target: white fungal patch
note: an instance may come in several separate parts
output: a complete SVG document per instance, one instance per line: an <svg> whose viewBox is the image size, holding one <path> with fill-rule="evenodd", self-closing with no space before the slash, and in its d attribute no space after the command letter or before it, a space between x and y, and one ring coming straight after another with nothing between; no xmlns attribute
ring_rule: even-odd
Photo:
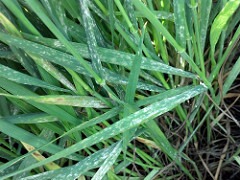
<svg viewBox="0 0 240 180"><path fill-rule="evenodd" d="M55 47L62 47L62 45L60 41L54 41L53 44Z"/></svg>
<svg viewBox="0 0 240 180"><path fill-rule="evenodd" d="M177 31L180 38L183 39L185 38L185 28L182 24L180 27L179 25L179 31Z"/></svg>

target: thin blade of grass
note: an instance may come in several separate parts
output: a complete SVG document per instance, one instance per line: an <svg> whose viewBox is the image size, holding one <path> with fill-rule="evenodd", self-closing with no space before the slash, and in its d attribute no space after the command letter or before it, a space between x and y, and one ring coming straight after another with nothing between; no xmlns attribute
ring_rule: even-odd
<svg viewBox="0 0 240 180"><path fill-rule="evenodd" d="M137 101L136 104L139 107L148 105L153 103L164 99L165 98L167 98L173 96L175 94L182 93L188 89L194 87L192 86L183 86L185 87L181 87L174 89L168 90L162 93L156 94L158 95L149 96L143 99Z"/></svg>
<svg viewBox="0 0 240 180"><path fill-rule="evenodd" d="M112 0L108 0L108 4L109 14L109 19L110 23L109 21L110 25L111 37L112 46L114 43L114 16L113 1Z"/></svg>
<svg viewBox="0 0 240 180"><path fill-rule="evenodd" d="M240 168L240 157L238 156L234 156L234 159L238 164Z"/></svg>
<svg viewBox="0 0 240 180"><path fill-rule="evenodd" d="M137 86L138 78L139 80L140 69L142 61L142 48L144 36L145 35L146 23L144 27L143 26L141 37L139 41L139 47L132 65L131 70L129 77L128 82L126 89L125 100L126 103L134 106L134 102L135 94ZM133 128L123 133L123 138L122 136L123 142L123 146L124 158L124 162L126 158L127 148L128 144L137 129L138 128ZM130 109L126 106L124 106L123 118L124 117L125 117L132 113Z"/></svg>
<svg viewBox="0 0 240 180"><path fill-rule="evenodd" d="M37 58L36 56L32 56L29 54L36 63L37 64L50 74L63 85L69 89L74 92L76 92L76 90L72 83L56 68L49 62L44 60L41 58Z"/></svg>
<svg viewBox="0 0 240 180"><path fill-rule="evenodd" d="M149 134L154 141L162 150L164 152L175 162L188 177L193 180L194 179L193 177L187 168L182 164L181 160L178 159L177 156L178 153L176 149L174 149L167 139L166 137L157 124L154 120L153 120L146 122L146 124L147 130ZM164 148L163 145L163 141L164 143ZM182 156L181 154L178 155Z"/></svg>
<svg viewBox="0 0 240 180"><path fill-rule="evenodd" d="M18 99L22 99L27 101L31 101L44 104L64 105L68 106L79 107L84 107L101 108L105 108L108 107L99 100L93 97L89 96L81 96L63 95L54 95L36 96L20 96L18 95L16 96L8 94L0 93L0 95L7 97L15 98Z"/></svg>
<svg viewBox="0 0 240 180"><path fill-rule="evenodd" d="M41 123L54 122L58 121L58 118L57 118L53 116L51 116L45 113L31 113L33 114L28 114L16 115L12 116L4 117L4 120L9 122L13 124L34 124Z"/></svg>
<svg viewBox="0 0 240 180"><path fill-rule="evenodd" d="M17 71L10 68L6 66L0 64L0 77L5 78L7 79L21 84L30 85L41 87L53 90L58 91L68 92L68 90L61 88L55 86L47 83L41 80L30 76Z"/></svg>
<svg viewBox="0 0 240 180"><path fill-rule="evenodd" d="M230 42L229 42L228 46L219 62L216 65L209 76L209 81L212 82L217 76L218 75L223 64L227 59L230 55L233 49L239 40L240 36L240 25L239 25Z"/></svg>
<svg viewBox="0 0 240 180"><path fill-rule="evenodd" d="M235 27L236 27L240 20L240 11L236 11L236 14L235 12L231 19L230 23L228 23L227 32L226 31L226 36L227 38L230 34L231 33L233 32Z"/></svg>
<svg viewBox="0 0 240 180"><path fill-rule="evenodd" d="M0 97L0 108L1 106L0 111L0 117L3 116L4 117L5 116L9 116L10 115L9 104L9 103L5 97L1 96Z"/></svg>
<svg viewBox="0 0 240 180"><path fill-rule="evenodd" d="M150 180L154 179L154 176L161 170L159 169L154 169L143 179L146 180Z"/></svg>
<svg viewBox="0 0 240 180"><path fill-rule="evenodd" d="M101 76L103 70L102 67L101 61L100 59L96 48L98 47L94 32L94 28L96 28L96 25L92 17L89 9L88 8L88 1L86 0L79 0L79 2L82 14L83 22L84 27L87 38L87 42L89 54L91 58L92 62L92 66L95 71L96 72Z"/></svg>
<svg viewBox="0 0 240 180"><path fill-rule="evenodd" d="M181 47L185 48L186 46L187 32L187 28L188 28L186 23L185 8L185 0L175 0L173 1L174 9L174 20L176 32L176 40Z"/></svg>
<svg viewBox="0 0 240 180"><path fill-rule="evenodd" d="M201 1L200 8L200 32L201 42L200 40L201 45L201 49L204 50L206 38L207 36L207 32L209 24L209 20L212 4L212 0L203 0L205 1Z"/></svg>
<svg viewBox="0 0 240 180"><path fill-rule="evenodd" d="M68 11L70 15L71 13L71 16L77 19L80 19L80 13L77 3L77 1L73 0L67 0L69 1L65 1L64 0L63 5Z"/></svg>
<svg viewBox="0 0 240 180"><path fill-rule="evenodd" d="M233 0L227 2L224 7L214 20L214 21L211 27L210 36L211 54L211 60L212 60L214 64L216 64L214 56L215 51L215 47L218 41L222 31L225 26L230 18L231 18L234 13L238 8L240 4L240 1L238 0Z"/></svg>
<svg viewBox="0 0 240 180"><path fill-rule="evenodd" d="M155 15L157 19L168 20L174 22L174 14L170 12L164 11L152 11ZM146 17L139 11L135 11L136 18L137 17Z"/></svg>
<svg viewBox="0 0 240 180"><path fill-rule="evenodd" d="M93 177L92 180L99 180L103 179L105 175L111 167L114 164L122 149L122 143L120 140L108 155L107 159L105 160L96 173Z"/></svg>
<svg viewBox="0 0 240 180"><path fill-rule="evenodd" d="M145 30L146 26L144 26L142 30L142 34L139 43L139 48L137 52L136 53L135 59L133 61L131 68L130 68L131 70L128 81L128 86L127 84L126 90L125 101L130 104L133 104L134 100L135 92L137 87L137 83L139 78L141 68L142 58L142 49L143 41L145 33Z"/></svg>
<svg viewBox="0 0 240 180"><path fill-rule="evenodd" d="M10 33L19 37L21 36L19 31L15 28L14 24L12 24L12 23L1 11L0 13L0 20L1 26L2 24L4 28L1 27L1 32L5 32L5 30Z"/></svg>
<svg viewBox="0 0 240 180"><path fill-rule="evenodd" d="M36 77L38 76L36 72L36 68L34 66L32 61L20 50L12 46L10 46L11 51L14 53L16 59L13 60L18 61L19 61L24 68L32 75ZM15 26L10 20L11 18L9 16L5 16L3 11L3 15L1 12L0 15L0 22L2 25L3 26L2 31L5 31L9 33L14 34L19 37L21 37L21 35L18 30Z"/></svg>
<svg viewBox="0 0 240 180"><path fill-rule="evenodd" d="M233 83L236 79L240 72L240 57L239 57L229 73L227 78L224 83L222 91L222 95L224 96L229 90Z"/></svg>

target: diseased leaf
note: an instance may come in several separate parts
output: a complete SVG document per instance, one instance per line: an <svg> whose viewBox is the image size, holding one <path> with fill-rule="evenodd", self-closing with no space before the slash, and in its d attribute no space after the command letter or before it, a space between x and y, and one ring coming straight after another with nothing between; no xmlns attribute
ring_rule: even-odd
<svg viewBox="0 0 240 180"><path fill-rule="evenodd" d="M176 32L176 39L179 45L184 48L186 47L187 33L187 26L185 12L185 0L175 0L173 1L174 9L174 20Z"/></svg>
<svg viewBox="0 0 240 180"><path fill-rule="evenodd" d="M99 180L104 178L104 176L108 171L114 163L119 155L122 149L122 142L120 142L122 141L118 142L114 148L113 148L111 152L109 152L108 156L101 166L100 167L96 173L93 177L92 179L95 180Z"/></svg>
<svg viewBox="0 0 240 180"><path fill-rule="evenodd" d="M58 91L69 92L68 90L61 88L55 86L47 83L31 76L29 76L20 72L19 72L1 64L0 65L0 77L2 77L10 80L16 82L27 85L31 85L45 88Z"/></svg>
<svg viewBox="0 0 240 180"><path fill-rule="evenodd" d="M201 46L204 51L205 44L207 33L208 28L209 24L209 20L212 4L212 0L203 0L205 1L201 1L200 10L200 29L201 45Z"/></svg>
<svg viewBox="0 0 240 180"><path fill-rule="evenodd" d="M26 114L11 116L5 118L3 118L7 121L13 124L30 124L41 123L54 122L59 120L56 117L48 115L49 114L43 113L31 113L33 114L28 113L30 114Z"/></svg>
<svg viewBox="0 0 240 180"><path fill-rule="evenodd" d="M79 96L61 95L55 95L37 96L17 96L6 94L0 93L0 95L13 98L19 99L28 100L40 103L46 104L63 105L79 107L85 107L102 108L106 108L107 106L105 105L99 100L93 97L87 96Z"/></svg>

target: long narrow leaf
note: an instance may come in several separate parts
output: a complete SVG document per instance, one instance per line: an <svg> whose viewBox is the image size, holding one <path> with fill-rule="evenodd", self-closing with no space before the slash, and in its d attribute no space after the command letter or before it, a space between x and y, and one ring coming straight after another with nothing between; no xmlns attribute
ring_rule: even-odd
<svg viewBox="0 0 240 180"><path fill-rule="evenodd" d="M107 106L105 105L99 100L93 97L87 96L79 96L61 95L55 95L37 96L17 96L6 94L0 93L0 95L13 98L19 99L28 100L40 103L47 104L63 105L81 107L85 107L102 108L106 108Z"/></svg>
<svg viewBox="0 0 240 180"><path fill-rule="evenodd" d="M214 21L211 28L210 35L211 53L213 59L214 57L215 47L219 39L221 33L224 27L233 14L238 8L240 4L240 1L238 0L231 0L233 1L228 1L222 10L214 20Z"/></svg>
<svg viewBox="0 0 240 180"><path fill-rule="evenodd" d="M100 180L104 178L104 176L114 163L119 155L122 149L121 146L122 145L121 141L116 144L116 145L108 155L107 159L105 160L96 173L93 177L92 180Z"/></svg>
<svg viewBox="0 0 240 180"><path fill-rule="evenodd" d="M35 78L22 73L12 69L6 66L0 64L0 77L2 77L10 80L16 82L23 84L36 86L41 87L58 91L61 91L68 92L68 90L61 88L55 86L47 83L38 79Z"/></svg>

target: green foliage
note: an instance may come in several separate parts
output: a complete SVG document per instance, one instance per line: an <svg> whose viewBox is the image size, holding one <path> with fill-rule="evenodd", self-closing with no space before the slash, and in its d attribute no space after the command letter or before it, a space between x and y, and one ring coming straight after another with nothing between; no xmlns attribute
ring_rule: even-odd
<svg viewBox="0 0 240 180"><path fill-rule="evenodd" d="M0 0L0 175L0 179L136 179L207 179L211 177L216 179L235 172L232 164L239 168L240 147L234 145L239 142L239 117L232 108L239 102L238 78L240 73L239 42L240 33L239 18L240 0L204 1L164 0L158 1L120 0ZM228 171L231 166L232 171Z"/></svg>

